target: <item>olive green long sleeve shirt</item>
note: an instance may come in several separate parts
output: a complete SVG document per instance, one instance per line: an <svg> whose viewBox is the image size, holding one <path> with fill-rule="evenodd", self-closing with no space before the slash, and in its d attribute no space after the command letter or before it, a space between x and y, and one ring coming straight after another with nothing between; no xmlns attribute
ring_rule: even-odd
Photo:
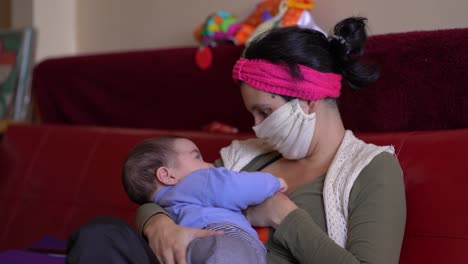
<svg viewBox="0 0 468 264"><path fill-rule="evenodd" d="M266 246L268 250L268 263L276 264L295 263L347 263L368 263L391 264L398 263L406 219L405 193L402 172L397 159L389 153L381 153L372 160L363 170L355 182L351 191L349 200L348 237L346 248L342 248L329 238L326 232L326 223L323 199L323 188L325 176L320 177L290 193L288 197L300 207L289 214L281 223L276 230L270 229L270 234ZM153 215L166 212L156 204L145 204L138 209L136 220L137 228L142 231L144 223ZM247 170L256 170L266 163L271 162L271 155L265 155L264 157L254 160Z"/></svg>

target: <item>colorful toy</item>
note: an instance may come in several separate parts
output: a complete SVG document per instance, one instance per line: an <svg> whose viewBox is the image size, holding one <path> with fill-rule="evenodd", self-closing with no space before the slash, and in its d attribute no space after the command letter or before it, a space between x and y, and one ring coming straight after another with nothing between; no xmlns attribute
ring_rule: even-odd
<svg viewBox="0 0 468 264"><path fill-rule="evenodd" d="M241 26L237 21L237 17L225 11L219 11L209 16L202 25L201 25L195 30L194 37L201 45L196 54L195 60L199 68L206 69L210 67L212 62L212 53L210 47L213 47L220 43L225 43L234 42L234 36Z"/></svg>
<svg viewBox="0 0 468 264"><path fill-rule="evenodd" d="M253 39L264 32L273 28L281 27L296 26L313 29L321 32L326 35L316 24L309 10L315 7L313 0L264 0L257 5L256 8L247 18L242 24L238 23L236 17L227 12L221 11L209 16L201 26L199 26L195 32L195 38L201 43L201 47L197 52L195 59L198 66L202 69L206 69L210 67L212 62L213 56L210 48L220 43L233 43L237 45L244 45L248 46Z"/></svg>
<svg viewBox="0 0 468 264"><path fill-rule="evenodd" d="M219 11L209 16L208 17L203 24L198 27L195 32L195 39L200 42L202 46L214 46L219 43L228 42L232 42L236 33L240 27L240 25L237 21L237 17L233 15L228 12L223 11Z"/></svg>
<svg viewBox="0 0 468 264"><path fill-rule="evenodd" d="M253 13L244 23L236 35L236 43L248 45L255 37L270 29L280 27L297 26L305 28L309 28L317 30L325 34L316 24L312 17L309 10L315 7L313 0L267 0L259 4ZM253 21L259 21L262 20L261 24L253 25L256 27L251 27ZM276 5L276 8L271 7L271 5Z"/></svg>
<svg viewBox="0 0 468 264"><path fill-rule="evenodd" d="M278 13L280 4L282 0L264 0L257 5L255 10L250 14L242 24L235 36L235 42L240 45L245 44L247 40L259 25L271 19Z"/></svg>

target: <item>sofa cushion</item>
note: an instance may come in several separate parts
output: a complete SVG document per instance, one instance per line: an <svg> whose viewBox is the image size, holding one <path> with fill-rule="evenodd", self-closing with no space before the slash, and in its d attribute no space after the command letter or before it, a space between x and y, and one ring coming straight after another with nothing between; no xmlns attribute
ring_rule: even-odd
<svg viewBox="0 0 468 264"><path fill-rule="evenodd" d="M220 148L229 144L232 139L252 137L252 134L228 135L198 132L124 129L69 126L10 126L0 147L14 162L12 167L5 172L4 167L0 167L1 182L0 189L0 206L2 213L0 224L5 229L0 235L0 249L24 248L39 240L45 235L65 239L74 229L96 216L111 215L132 223L136 206L129 201L121 185L120 166L126 154L134 144L145 138L164 134L173 133L190 138L196 143L208 161L216 159ZM385 133L356 133L359 138L380 145L393 144L404 173L407 207L407 221L400 263L468 263L468 211L465 206L468 202L468 178L465 174L468 170L468 129L440 131Z"/></svg>
<svg viewBox="0 0 468 264"><path fill-rule="evenodd" d="M45 234L63 239L74 229L97 215L113 215L132 223L137 206L130 202L121 184L121 165L128 151L142 139L159 135L173 133L190 138L198 145L207 161L214 161L218 156L218 150L223 146L228 145L235 136L210 133L169 131L116 129L88 127L44 126L10 126L0 147L5 150L15 166L7 170L2 167L0 172L2 184L0 186L0 207L2 211L0 226L6 227L0 236L0 250L7 248L15 249L25 247L41 239ZM236 138L244 138L252 136L251 134L235 135Z"/></svg>

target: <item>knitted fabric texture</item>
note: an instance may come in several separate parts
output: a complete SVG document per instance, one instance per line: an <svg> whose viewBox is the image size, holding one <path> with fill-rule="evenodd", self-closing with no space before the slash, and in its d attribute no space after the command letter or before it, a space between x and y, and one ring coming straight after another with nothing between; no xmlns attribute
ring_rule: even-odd
<svg viewBox="0 0 468 264"><path fill-rule="evenodd" d="M327 225L328 236L339 245L344 248L346 247L347 236L348 206L350 193L355 181L363 169L371 162L374 157L383 152L388 152L394 155L394 150L393 146L377 146L372 144L368 144L355 137L351 131L347 129L343 140L331 165L326 176L324 186L323 195Z"/></svg>
<svg viewBox="0 0 468 264"><path fill-rule="evenodd" d="M221 149L220 152L221 158L225 167L229 170L239 172L256 157L271 151L273 151L273 148L262 140L257 138L252 138L245 140L233 140L230 145Z"/></svg>
<svg viewBox="0 0 468 264"><path fill-rule="evenodd" d="M298 65L301 74L301 78L294 78L290 73L287 65L280 65L271 63L265 60L256 59L252 60L241 58L236 63L233 69L233 78L244 82L257 89L276 94L298 98L306 100L316 100L328 97L335 98L339 97L341 86L341 75L332 73L323 73L302 65Z"/></svg>

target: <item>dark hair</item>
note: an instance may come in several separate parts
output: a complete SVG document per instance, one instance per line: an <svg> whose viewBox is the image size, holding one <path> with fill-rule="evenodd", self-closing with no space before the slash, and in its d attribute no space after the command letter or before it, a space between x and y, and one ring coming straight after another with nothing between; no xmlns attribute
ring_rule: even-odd
<svg viewBox="0 0 468 264"><path fill-rule="evenodd" d="M161 166L170 166L177 154L174 148L174 141L182 137L177 136L168 135L166 136L161 136L144 140L133 147L127 155L123 164L122 173L122 183L127 194L132 201L138 204L142 204L148 202L152 202L152 198L151 196L157 188L157 184L155 181L155 173Z"/></svg>
<svg viewBox="0 0 468 264"><path fill-rule="evenodd" d="M367 38L366 27L367 18L356 17L352 17L339 22L334 28L333 36L328 38L321 32L314 30L295 27L276 28L266 32L253 40L251 44L246 48L244 56L248 59L262 59L279 64L286 64L289 66L292 76L299 79L302 77L298 67L299 64L312 68L321 72L331 72L341 74L344 82L348 83L352 88L357 89L366 85L378 79L380 75L377 65L358 62L362 55Z"/></svg>

